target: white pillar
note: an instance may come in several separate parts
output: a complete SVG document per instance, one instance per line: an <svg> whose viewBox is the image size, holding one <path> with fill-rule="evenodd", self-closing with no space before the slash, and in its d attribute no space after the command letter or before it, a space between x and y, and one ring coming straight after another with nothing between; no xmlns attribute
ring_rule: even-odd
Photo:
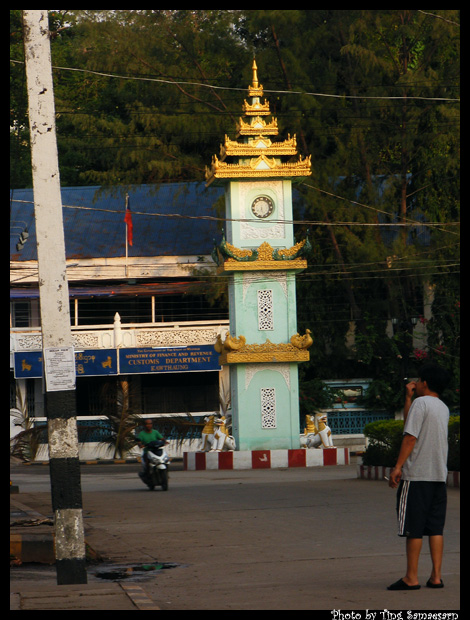
<svg viewBox="0 0 470 620"><path fill-rule="evenodd" d="M119 348L122 344L122 334L121 321L119 313L116 312L114 318L114 346L115 348Z"/></svg>
<svg viewBox="0 0 470 620"><path fill-rule="evenodd" d="M46 400L52 505L55 515L55 548L57 581L58 585L87 583L85 547L78 451L73 344L70 321L68 281L66 275L65 246L55 121L55 113L48 16L47 10L23 10L25 57L29 113L30 135L39 279L40 305L44 367L46 371ZM64 375L64 368L57 363L58 355L67 360L68 370ZM48 365L46 355L54 363Z"/></svg>

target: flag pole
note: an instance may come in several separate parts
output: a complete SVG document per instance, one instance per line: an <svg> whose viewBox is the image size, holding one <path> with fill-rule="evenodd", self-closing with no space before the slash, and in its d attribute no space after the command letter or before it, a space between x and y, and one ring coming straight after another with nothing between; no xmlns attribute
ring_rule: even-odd
<svg viewBox="0 0 470 620"><path fill-rule="evenodd" d="M125 221L126 221L125 237L126 241L125 246L125 274L127 278L128 276L128 226L127 217ZM129 196L126 192L126 204L125 202L126 208L126 213L127 213L128 206Z"/></svg>

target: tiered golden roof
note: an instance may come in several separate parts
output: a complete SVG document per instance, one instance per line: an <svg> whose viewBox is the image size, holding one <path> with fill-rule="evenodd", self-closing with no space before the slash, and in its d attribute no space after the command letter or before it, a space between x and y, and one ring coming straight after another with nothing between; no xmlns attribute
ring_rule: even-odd
<svg viewBox="0 0 470 620"><path fill-rule="evenodd" d="M237 138L242 138L243 142L233 141L226 136L224 145L221 145L220 158L214 155L210 167L206 167L206 187L217 179L262 178L276 178L305 177L311 175L311 156L304 158L297 153L297 145L295 135L281 142L274 142L266 136L278 136L278 130L277 120L273 118L268 124L263 117L271 114L269 103L265 100L261 101L263 94L263 86L259 84L256 61L253 61L253 82L248 88L248 92L251 102L244 100L243 111L248 120L241 119L237 126ZM227 162L225 158L234 158L234 162ZM282 161L282 157L289 157L289 161Z"/></svg>

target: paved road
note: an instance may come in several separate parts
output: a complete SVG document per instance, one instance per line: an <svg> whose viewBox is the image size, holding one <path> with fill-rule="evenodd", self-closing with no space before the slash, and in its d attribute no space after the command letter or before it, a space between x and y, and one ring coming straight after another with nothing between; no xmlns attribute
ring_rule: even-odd
<svg viewBox="0 0 470 620"><path fill-rule="evenodd" d="M105 557L106 563L90 571L90 582L99 578L96 573L105 568L110 571L129 570L127 579L140 583L150 597L164 610L366 610L454 610L460 607L459 572L459 489L450 489L443 590L430 590L424 587L414 592L387 592L386 586L404 574L404 541L396 536L395 493L383 482L357 480L354 466L322 467L308 469L172 472L169 492L148 491L136 476L139 465L109 466L82 467L84 514L88 542ZM50 514L48 467L33 466L13 473L22 501L43 514ZM156 561L178 566L152 572L138 572L130 570ZM429 552L425 548L422 558L420 580L424 585L430 570Z"/></svg>

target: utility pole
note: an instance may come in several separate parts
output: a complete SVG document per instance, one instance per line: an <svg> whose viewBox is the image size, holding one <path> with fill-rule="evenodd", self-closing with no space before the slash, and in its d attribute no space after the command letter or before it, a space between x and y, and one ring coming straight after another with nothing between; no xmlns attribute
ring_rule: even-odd
<svg viewBox="0 0 470 620"><path fill-rule="evenodd" d="M68 282L66 276L66 261L56 131L48 15L47 10L23 10L26 75L27 81L35 215L37 242L43 357L45 373L47 423L52 504L55 518L55 546L57 581L58 585L87 583L85 560L85 547L76 416L75 363L70 321Z"/></svg>

